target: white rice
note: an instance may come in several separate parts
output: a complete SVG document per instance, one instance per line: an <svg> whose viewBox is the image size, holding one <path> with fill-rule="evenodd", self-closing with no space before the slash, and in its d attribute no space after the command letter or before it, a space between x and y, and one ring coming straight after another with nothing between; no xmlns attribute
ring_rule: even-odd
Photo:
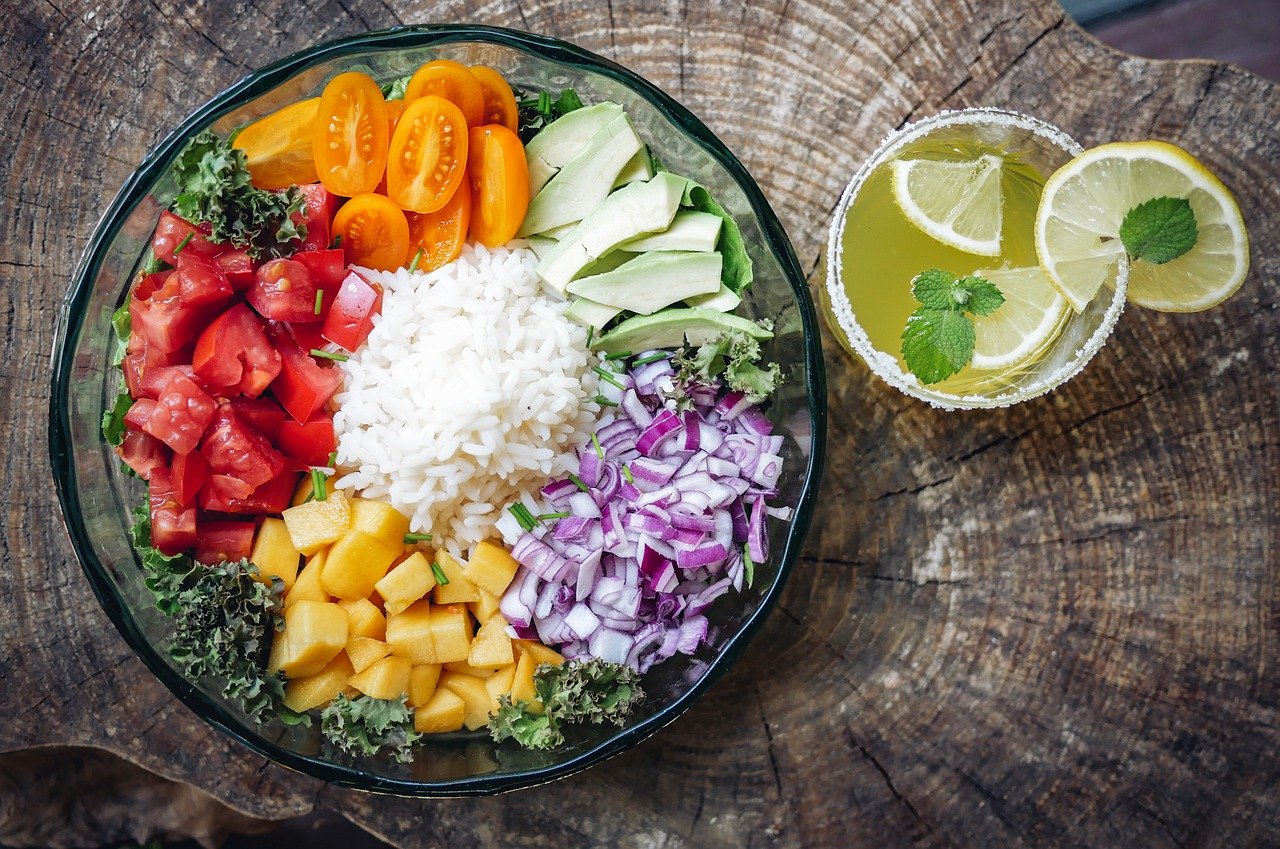
<svg viewBox="0 0 1280 849"><path fill-rule="evenodd" d="M577 450L588 438L598 415L596 363L587 346L585 330L563 316L565 303L550 300L540 292L534 253L518 242L508 249L467 245L458 261L430 273L364 271L386 288L382 309L366 345L342 364L345 386L336 396L337 462L346 471L334 485L369 498L384 498L409 517L413 532L430 533L458 557L474 543L491 536L504 508L525 492L535 491L553 477L577 471Z"/></svg>

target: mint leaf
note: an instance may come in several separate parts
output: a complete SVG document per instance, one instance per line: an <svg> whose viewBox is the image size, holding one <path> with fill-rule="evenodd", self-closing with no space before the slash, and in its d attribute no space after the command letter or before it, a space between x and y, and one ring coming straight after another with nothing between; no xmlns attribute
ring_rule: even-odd
<svg viewBox="0 0 1280 849"><path fill-rule="evenodd" d="M909 369L926 385L940 382L953 375L965 366L971 359L975 342L973 321L958 310L946 310L923 306L909 316L902 338L902 356Z"/></svg>
<svg viewBox="0 0 1280 849"><path fill-rule="evenodd" d="M957 287L968 294L962 305L964 311L982 316L988 316L1005 303L1005 298L996 286L985 279L976 275L967 277L957 281Z"/></svg>
<svg viewBox="0 0 1280 849"><path fill-rule="evenodd" d="M1194 213L1187 199L1164 196L1146 201L1134 207L1124 216L1119 235L1125 248L1132 258L1156 264L1164 264L1186 253L1197 243L1198 231Z"/></svg>
<svg viewBox="0 0 1280 849"><path fill-rule="evenodd" d="M953 290L957 282L954 274L937 268L927 270L916 276L912 282L912 295L925 307L944 310L954 309L957 304L953 296Z"/></svg>

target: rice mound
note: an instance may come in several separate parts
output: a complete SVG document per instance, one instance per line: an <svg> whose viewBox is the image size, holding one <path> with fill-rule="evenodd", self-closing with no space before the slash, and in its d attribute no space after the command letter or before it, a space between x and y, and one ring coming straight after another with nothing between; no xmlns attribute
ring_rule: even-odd
<svg viewBox="0 0 1280 849"><path fill-rule="evenodd" d="M334 419L338 440L337 465L347 472L334 485L372 499L386 499L409 518L413 532L431 533L457 557L476 542L496 534L495 525L506 505L552 478L577 471L577 449L588 439L599 412L594 358L587 347L586 330L563 316L567 303L553 301L540 292L534 253L518 243L493 250L467 244L458 260L430 273L361 271L386 289L382 309L366 344L340 366L345 378Z"/></svg>

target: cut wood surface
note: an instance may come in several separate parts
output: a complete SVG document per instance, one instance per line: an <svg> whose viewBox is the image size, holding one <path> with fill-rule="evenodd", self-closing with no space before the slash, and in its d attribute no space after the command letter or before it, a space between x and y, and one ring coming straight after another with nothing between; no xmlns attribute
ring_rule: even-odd
<svg viewBox="0 0 1280 849"><path fill-rule="evenodd" d="M1226 64L1146 62L1102 48L1046 0L854 2L840 0L469 2L222 2L9 3L3 26L0 234L4 504L0 608L0 751L51 745L99 747L158 775L192 784L244 815L277 820L325 806L401 846L855 847L942 846L1280 846L1280 504L1279 257L1280 89ZM1239 295L1214 311L1182 317L1129 309L1108 345L1082 375L1048 396L1005 411L941 413L891 390L826 336L831 409L828 471L812 533L778 607L739 664L685 716L636 749L566 781L494 799L402 801L337 789L270 764L196 718L147 673L100 610L66 540L46 462L48 359L58 307L94 222L151 145L201 103L251 70L319 41L372 29L434 21L507 25L568 39L637 70L690 107L742 158L785 224L816 292L828 217L852 171L889 130L948 107L1002 105L1055 121L1084 144L1153 137L1177 142L1201 158L1235 191L1254 239L1253 270ZM139 805L138 821L169 827Z"/></svg>

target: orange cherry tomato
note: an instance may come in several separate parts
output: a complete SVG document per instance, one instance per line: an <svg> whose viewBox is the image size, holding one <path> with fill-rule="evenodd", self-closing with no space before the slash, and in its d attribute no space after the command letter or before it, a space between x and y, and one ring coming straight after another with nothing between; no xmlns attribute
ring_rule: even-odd
<svg viewBox="0 0 1280 849"><path fill-rule="evenodd" d="M529 204L529 175L523 146L516 133L501 125L486 125L470 130L468 168L472 194L471 237L488 247L501 245L512 239L520 228Z"/></svg>
<svg viewBox="0 0 1280 849"><path fill-rule="evenodd" d="M312 98L285 107L245 127L235 138L234 146L245 151L248 169L254 186L266 189L281 189L295 184L302 185L316 182L318 178L313 152L312 129L321 98Z"/></svg>
<svg viewBox="0 0 1280 849"><path fill-rule="evenodd" d="M518 107L513 91L501 74L489 67L476 65L468 68L481 86L484 105L482 125L499 124L514 132L518 130Z"/></svg>
<svg viewBox="0 0 1280 849"><path fill-rule="evenodd" d="M321 97L312 137L314 158L320 182L331 192L337 195L352 197L373 191L380 181L386 167L389 132L386 102L377 83L370 76L356 72L347 72L336 76L327 85Z"/></svg>
<svg viewBox="0 0 1280 849"><path fill-rule="evenodd" d="M465 187L461 187L443 208L433 213L407 213L410 236L409 250L405 261L408 266L418 251L422 252L416 269L425 272L434 270L458 258L466 241L471 215L472 203L471 192Z"/></svg>
<svg viewBox="0 0 1280 849"><path fill-rule="evenodd" d="M427 95L409 103L391 141L387 169L387 196L404 210L422 213L434 212L443 208L458 188L465 174L468 154L467 126L462 113L452 102L435 95Z"/></svg>
<svg viewBox="0 0 1280 849"><path fill-rule="evenodd" d="M393 138L400 119L405 111L406 105L402 99L393 100L387 101L389 132L388 139ZM387 179L385 169L383 176L375 190L377 194L387 195Z"/></svg>
<svg viewBox="0 0 1280 849"><path fill-rule="evenodd" d="M461 110L469 127L483 123L484 107L484 96L479 82L466 67L454 61L441 59L426 63L415 73L406 87L404 98L407 105L427 95L435 95L450 101Z"/></svg>
<svg viewBox="0 0 1280 849"><path fill-rule="evenodd" d="M333 221L333 233L342 237L341 245L348 263L380 270L393 270L402 266L409 243L409 226L404 214L399 207L382 195L367 193L351 198L339 210Z"/></svg>

